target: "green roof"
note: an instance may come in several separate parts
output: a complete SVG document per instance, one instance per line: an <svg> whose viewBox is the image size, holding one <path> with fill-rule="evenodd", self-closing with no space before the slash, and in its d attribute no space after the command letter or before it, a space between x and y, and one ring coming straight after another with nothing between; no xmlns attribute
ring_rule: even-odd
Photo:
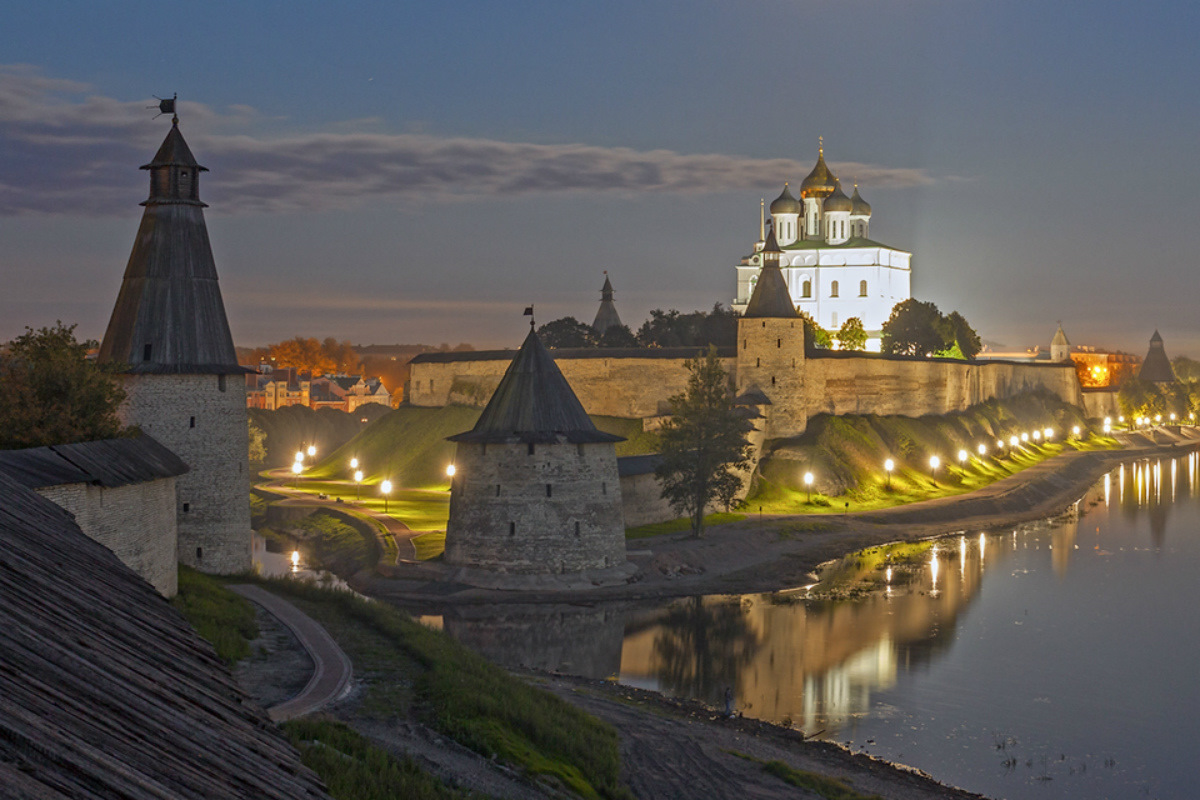
<svg viewBox="0 0 1200 800"><path fill-rule="evenodd" d="M821 239L811 239L799 240L791 244L781 246L781 250L785 251L796 250L827 249L841 249L871 247L876 247L894 250L898 249L882 243L862 237L853 237L840 244L832 245Z"/></svg>

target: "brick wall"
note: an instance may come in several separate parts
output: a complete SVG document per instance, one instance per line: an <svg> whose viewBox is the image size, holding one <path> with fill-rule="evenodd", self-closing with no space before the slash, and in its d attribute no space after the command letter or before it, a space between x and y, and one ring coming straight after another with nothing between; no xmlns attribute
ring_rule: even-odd
<svg viewBox="0 0 1200 800"><path fill-rule="evenodd" d="M123 563L154 586L163 596L174 596L177 589L176 477L156 480L110 488L79 483L39 488L38 493L73 515L81 530L90 538L111 550Z"/></svg>

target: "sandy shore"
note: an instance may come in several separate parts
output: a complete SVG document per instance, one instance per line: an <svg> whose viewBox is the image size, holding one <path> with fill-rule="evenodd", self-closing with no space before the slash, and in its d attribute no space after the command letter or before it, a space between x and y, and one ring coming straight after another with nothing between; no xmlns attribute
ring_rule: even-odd
<svg viewBox="0 0 1200 800"><path fill-rule="evenodd" d="M1119 464L1145 458L1172 457L1200 448L1200 432L1192 428L1164 427L1145 434L1122 435L1124 450L1070 451L976 491L966 494L860 514L768 515L752 514L742 521L710 528L700 540L681 535L666 535L629 542L628 557L639 568L632 581L603 587L577 581L559 588L537 587L524 590L488 590L453 582L447 568L436 564L383 567L375 574L357 576L355 586L362 592L406 603L437 606L505 602L521 603L584 602L657 599L708 594L768 592L809 584L818 565L860 549L900 541L911 541L959 532L992 530L1057 515L1068 509L1094 483Z"/></svg>

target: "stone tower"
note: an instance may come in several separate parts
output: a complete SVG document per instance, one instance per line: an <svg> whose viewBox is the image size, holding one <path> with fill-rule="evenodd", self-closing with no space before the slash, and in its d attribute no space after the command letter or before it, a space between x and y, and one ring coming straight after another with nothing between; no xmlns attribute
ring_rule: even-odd
<svg viewBox="0 0 1200 800"><path fill-rule="evenodd" d="M139 426L183 459L191 469L177 481L179 562L210 573L235 573L251 568L247 423L244 369L238 365L223 304L198 190L199 173L206 170L194 158L173 118L171 130L150 163L140 167L150 172L150 193L114 309L100 349L99 360L124 365L124 387L128 395L121 412L124 423Z"/></svg>
<svg viewBox="0 0 1200 800"><path fill-rule="evenodd" d="M545 347L531 329L473 430L448 438L457 443L444 562L457 568L456 578L469 583L509 588L537 584L540 576L546 581L580 579L590 582L625 579L634 570L625 557L624 523L614 443L623 438L597 430Z"/></svg>
<svg viewBox="0 0 1200 800"><path fill-rule="evenodd" d="M803 320L797 314L779 264L780 250L772 225L762 252L763 266L745 311L738 322L737 366L736 385L739 394L756 392L770 401L760 409L766 418L765 436L769 439L797 436L806 429L807 417L804 389L805 361Z"/></svg>
<svg viewBox="0 0 1200 800"><path fill-rule="evenodd" d="M621 327L622 323L613 300L614 291L606 270L605 273L605 280L601 290L601 302L596 317L591 325L597 336L602 337L610 328Z"/></svg>
<svg viewBox="0 0 1200 800"><path fill-rule="evenodd" d="M1066 362L1070 360L1070 344L1060 323L1052 340L1050 347L1050 360L1053 362Z"/></svg>
<svg viewBox="0 0 1200 800"><path fill-rule="evenodd" d="M1139 371L1138 378L1143 381L1159 383L1175 383L1177 379L1170 361L1166 354L1162 337L1156 329L1151 339L1149 349Z"/></svg>

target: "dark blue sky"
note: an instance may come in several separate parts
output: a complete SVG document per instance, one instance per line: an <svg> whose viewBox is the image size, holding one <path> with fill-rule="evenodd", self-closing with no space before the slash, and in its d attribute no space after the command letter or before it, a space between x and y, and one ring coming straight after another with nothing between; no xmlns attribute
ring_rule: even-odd
<svg viewBox="0 0 1200 800"><path fill-rule="evenodd" d="M623 318L635 328L652 307L707 308L734 295L733 265L756 237L758 200L804 178L824 135L828 161L845 183L857 179L874 210L872 237L914 253L913 294L966 314L984 337L1014 347L1047 344L1059 319L1073 342L1143 352L1154 328L1162 330L1169 354L1200 354L1194 299L1193 229L1199 216L1196 8L1183 3L881 2L701 2L682 3L213 3L33 4L7 9L0 43L0 264L11 290L0 295L0 340L61 318L98 338L110 312L146 194L145 164L168 127L144 108L152 94L180 93L182 128L207 173L201 186L230 318L238 343L257 344L301 334L375 342L517 344L522 332L521 307L534 301L543 320L568 314L590 321L608 268Z"/></svg>

